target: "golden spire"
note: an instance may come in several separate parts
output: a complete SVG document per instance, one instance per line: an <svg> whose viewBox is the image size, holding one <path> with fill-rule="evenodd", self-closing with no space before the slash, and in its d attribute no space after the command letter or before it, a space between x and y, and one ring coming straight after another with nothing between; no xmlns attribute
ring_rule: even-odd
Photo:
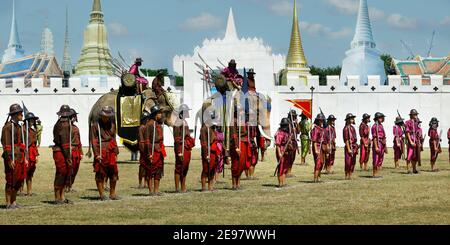
<svg viewBox="0 0 450 245"><path fill-rule="evenodd" d="M287 58L286 64L287 68L305 68L307 64L306 57L305 59L304 51L302 46L302 42L300 33L298 20L296 0L294 0L294 8L293 21L291 37L290 42L290 46Z"/></svg>

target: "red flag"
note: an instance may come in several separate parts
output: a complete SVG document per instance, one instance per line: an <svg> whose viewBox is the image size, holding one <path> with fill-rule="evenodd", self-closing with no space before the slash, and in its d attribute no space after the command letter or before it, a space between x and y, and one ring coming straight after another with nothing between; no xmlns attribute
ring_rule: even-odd
<svg viewBox="0 0 450 245"><path fill-rule="evenodd" d="M295 107L303 111L301 112L306 115L308 118L312 120L312 100L308 99L300 99L296 100L286 100L289 102L293 104L294 104Z"/></svg>

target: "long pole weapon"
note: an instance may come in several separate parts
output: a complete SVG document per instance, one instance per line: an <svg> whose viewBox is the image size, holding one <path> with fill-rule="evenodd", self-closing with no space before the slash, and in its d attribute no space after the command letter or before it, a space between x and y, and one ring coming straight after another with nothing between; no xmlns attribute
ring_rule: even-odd
<svg viewBox="0 0 450 245"><path fill-rule="evenodd" d="M152 155L151 153L152 161L154 156L155 145L154 147L155 142L156 126L156 122L155 120L153 124L153 128L152 143Z"/></svg>
<svg viewBox="0 0 450 245"><path fill-rule="evenodd" d="M26 142L26 149L25 147L26 156L25 154L27 162L29 161L29 125L28 120L25 121L26 129L26 138L25 136Z"/></svg>
<svg viewBox="0 0 450 245"><path fill-rule="evenodd" d="M12 164L10 165L14 166L12 169L13 169L14 173L12 174L13 180L13 185L17 184L15 183L15 165L14 165L15 163L15 139L14 135L15 136L14 132L15 126L14 121L12 121L12 128L11 132L12 140Z"/></svg>
<svg viewBox="0 0 450 245"><path fill-rule="evenodd" d="M184 160L185 144L185 122L183 118L182 123L182 159L181 168L182 172L180 176L182 180L185 177L183 177L184 175L184 168L183 170L184 164L184 162L185 158Z"/></svg>
<svg viewBox="0 0 450 245"><path fill-rule="evenodd" d="M293 116L291 112L289 113L291 121L291 125L293 129L293 131L295 135L295 140L297 140L297 130L294 123L293 118ZM300 151L298 147L297 148L297 153L300 154Z"/></svg>
<svg viewBox="0 0 450 245"><path fill-rule="evenodd" d="M99 150L100 150L99 154L100 160L100 164L102 164L102 142L101 133L101 129L99 123L97 123L98 132L99 140Z"/></svg>
<svg viewBox="0 0 450 245"><path fill-rule="evenodd" d="M71 160L72 158L72 134L73 132L71 119L69 119L69 159L67 160ZM69 184L69 188L71 188L72 184L73 166L73 162L70 167ZM101 139L100 140L101 142Z"/></svg>
<svg viewBox="0 0 450 245"><path fill-rule="evenodd" d="M208 155L207 153L208 159L207 158L208 163L208 184L210 181L210 174L211 170L210 168L211 154L210 137L210 127L206 125L207 129L207 137L208 151Z"/></svg>

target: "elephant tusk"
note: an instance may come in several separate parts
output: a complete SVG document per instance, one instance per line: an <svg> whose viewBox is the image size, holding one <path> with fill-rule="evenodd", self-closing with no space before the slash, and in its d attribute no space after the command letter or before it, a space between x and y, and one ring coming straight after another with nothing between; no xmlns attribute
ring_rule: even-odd
<svg viewBox="0 0 450 245"><path fill-rule="evenodd" d="M260 132L263 137L269 140L273 140L273 137L268 136L263 129L261 125L258 125L258 128Z"/></svg>

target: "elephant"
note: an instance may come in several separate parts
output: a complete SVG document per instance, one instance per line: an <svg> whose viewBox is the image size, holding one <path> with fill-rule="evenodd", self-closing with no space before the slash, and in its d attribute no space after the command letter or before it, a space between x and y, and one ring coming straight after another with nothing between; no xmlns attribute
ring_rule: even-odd
<svg viewBox="0 0 450 245"><path fill-rule="evenodd" d="M175 119L174 112L174 108L176 108L173 101L169 101L168 97L162 95L158 98L150 88L143 91L141 95L142 95L143 105L142 111L146 110L146 111L150 112L150 110L156 103L162 109L163 115L164 124L170 127L172 127L176 118ZM99 113L103 106L111 106L117 114L116 103L116 99L120 91L122 94L127 88L123 85L119 90L114 90L100 97L97 101L93 106L90 112L88 121L89 129L89 149L86 155L90 158L92 156L91 133L91 125L99 120ZM122 142L124 146L133 152L138 152L138 144L134 145L126 142ZM139 133L136 129L136 135Z"/></svg>
<svg viewBox="0 0 450 245"><path fill-rule="evenodd" d="M235 104L240 103L244 104L244 101L248 100L248 108L250 116L249 120L253 122L253 126L257 126L261 136L265 138L268 145L272 141L270 124L271 106L271 99L268 95L264 95L260 93L252 92L245 94L243 94L236 90L230 91L225 83L220 83L225 86L217 88L218 91L227 91L225 94L218 92L214 94L203 102L202 108L196 113L195 122L195 135L197 132L197 126L199 121L202 124L210 119L211 112L218 116L221 124L224 128L225 134L225 142L224 142L226 150L229 149L229 135L227 132L229 128L227 125L231 123L234 113Z"/></svg>

